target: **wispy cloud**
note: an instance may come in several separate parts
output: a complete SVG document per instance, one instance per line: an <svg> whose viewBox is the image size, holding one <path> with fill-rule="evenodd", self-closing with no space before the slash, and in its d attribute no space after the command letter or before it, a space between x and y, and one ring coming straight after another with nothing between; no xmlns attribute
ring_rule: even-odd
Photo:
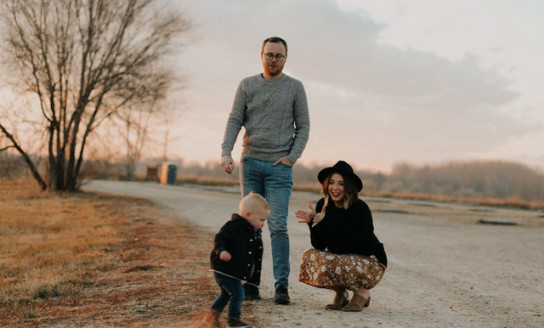
<svg viewBox="0 0 544 328"><path fill-rule="evenodd" d="M429 21L444 25L428 33L435 43L437 51L419 41L411 45L405 41L394 44L396 24L410 24L413 17L425 18L425 6L416 7L420 12L410 15L414 8L401 1L386 15L378 15L368 2L363 1L363 7L347 9L330 0L311 0L235 1L207 0L183 4L197 26L198 42L191 46L180 62L190 69L189 103L193 105L185 111L206 112L206 129L213 132L199 148L198 153L209 158L217 158L224 127L237 84L245 76L259 73L261 69L259 54L262 39L274 35L283 36L289 42L289 55L285 72L302 80L306 87L311 109L312 127L311 138L302 161L330 162L340 157L348 158L363 167L386 169L397 161L422 162L472 158L477 154L504 156L498 149L526 134L535 134L543 130L544 118L526 120L539 104L525 105L521 111L520 102L527 97L516 74L504 74L509 70L518 70L520 61L489 64L489 53L505 51L494 36L484 52L477 52L478 48L460 49L455 56L444 55L444 47L463 46L462 38L470 38L470 30L481 35L493 32L492 24L499 22L487 17L482 25L475 25L471 20L466 27L461 20L429 17ZM200 129L200 122L184 122L181 130ZM452 15L463 7L445 0L444 6L451 6ZM189 152L190 145L180 144L180 157ZM427 14L443 15L434 9ZM384 35L389 34L390 41L384 43ZM436 34L445 30L443 40ZM421 31L414 27L410 33ZM364 10L365 2L370 10Z"/></svg>

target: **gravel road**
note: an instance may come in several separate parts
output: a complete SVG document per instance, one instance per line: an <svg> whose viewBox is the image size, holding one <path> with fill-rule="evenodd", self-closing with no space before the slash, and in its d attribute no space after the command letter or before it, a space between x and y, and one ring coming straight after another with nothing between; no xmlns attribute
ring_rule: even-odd
<svg viewBox="0 0 544 328"><path fill-rule="evenodd" d="M290 291L292 302L288 307L273 304L273 281L269 239L267 229L262 233L265 249L261 290L264 300L255 303L255 309L262 313L262 321L268 323L270 327L404 327L458 327L462 328L489 327L544 327L544 219L541 212L487 208L474 206L362 197L369 205L373 212L376 234L385 245L390 264L382 281L373 291L370 307L359 313L347 313L323 310L332 299L332 293L326 290L317 289L298 282L298 268L302 251L310 247L307 225L298 224L293 211L316 201L320 196L314 193L294 192L290 206L289 231L291 238L291 264ZM92 181L83 186L83 190L140 197L151 200L168 212L214 232L236 211L240 195L237 187L208 187L192 185L162 185L150 182ZM501 224L480 224L481 219Z"/></svg>

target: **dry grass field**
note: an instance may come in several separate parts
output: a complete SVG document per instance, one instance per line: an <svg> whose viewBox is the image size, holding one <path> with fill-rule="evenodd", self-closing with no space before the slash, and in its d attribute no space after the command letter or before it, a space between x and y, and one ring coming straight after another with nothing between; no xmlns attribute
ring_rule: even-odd
<svg viewBox="0 0 544 328"><path fill-rule="evenodd" d="M219 292L208 269L208 256L214 233L240 198L235 188L210 188L203 186L165 186L154 183L99 181L86 185L87 193L61 194L39 192L32 180L0 180L0 327L194 327ZM263 277L263 302L244 302L243 318L259 327L304 327L309 323L316 327L521 327L542 327L542 311L539 305L542 294L542 212L388 199L368 199L375 215L376 226L387 247L392 263L384 282L380 284L370 309L352 316L321 309L331 299L328 291L316 290L295 282L290 286L293 306L281 307L273 305L272 270L265 270ZM307 229L293 220L291 224L293 269L298 264L299 256L309 245ZM312 193L294 193L293 208L302 208L317 195ZM500 222L515 221L516 225L480 224L482 219ZM271 267L269 254L265 265Z"/></svg>
<svg viewBox="0 0 544 328"><path fill-rule="evenodd" d="M141 326L188 326L200 317L216 296L217 288L207 270L208 257L213 235L199 228L185 224L158 210L144 200L120 197L109 197L92 194L57 194L40 192L32 180L0 180L0 326L24 327L29 326L126 326L136 327ZM250 305L245 305L244 312L255 322Z"/></svg>

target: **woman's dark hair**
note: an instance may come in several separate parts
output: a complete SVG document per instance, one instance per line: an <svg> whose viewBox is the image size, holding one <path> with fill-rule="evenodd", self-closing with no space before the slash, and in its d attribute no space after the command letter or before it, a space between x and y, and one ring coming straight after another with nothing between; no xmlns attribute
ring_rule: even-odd
<svg viewBox="0 0 544 328"><path fill-rule="evenodd" d="M287 54L288 47L286 41L279 37L269 37L263 41L262 47L262 51L264 50L264 46L269 42L274 43L282 43L284 46Z"/></svg>
<svg viewBox="0 0 544 328"><path fill-rule="evenodd" d="M348 209L358 197L358 192L356 187L354 183L351 179L347 178L342 175L344 182L344 190L345 194L344 209ZM332 172L323 182L322 191L325 197L325 205L327 205L329 196L328 191L329 182L331 177L336 172Z"/></svg>

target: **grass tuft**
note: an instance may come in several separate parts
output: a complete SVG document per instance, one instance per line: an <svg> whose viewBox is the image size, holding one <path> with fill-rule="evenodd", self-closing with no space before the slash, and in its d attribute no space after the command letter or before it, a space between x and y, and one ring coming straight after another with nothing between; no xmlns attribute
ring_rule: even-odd
<svg viewBox="0 0 544 328"><path fill-rule="evenodd" d="M37 287L34 292L34 298L46 299L60 296L62 295L61 288L59 285L54 285L47 283Z"/></svg>

